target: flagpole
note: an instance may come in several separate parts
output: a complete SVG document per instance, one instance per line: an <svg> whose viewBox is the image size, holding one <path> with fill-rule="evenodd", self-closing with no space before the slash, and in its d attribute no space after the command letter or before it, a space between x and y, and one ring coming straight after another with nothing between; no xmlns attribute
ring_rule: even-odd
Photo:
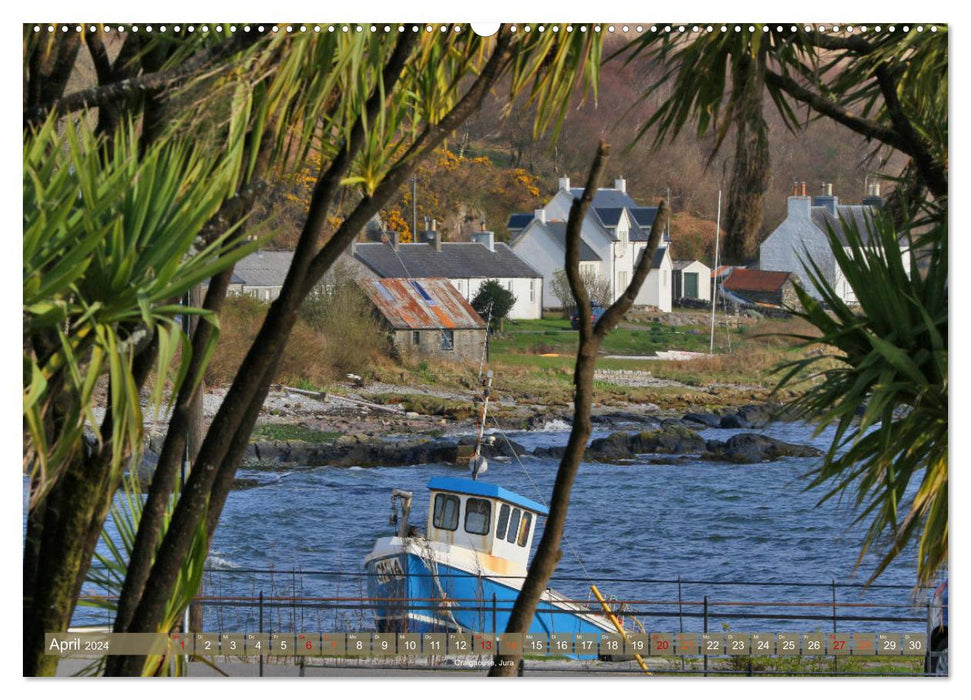
<svg viewBox="0 0 971 700"><path fill-rule="evenodd" d="M719 238L720 228L721 190L719 190L718 199L716 221L715 261L715 274L711 290L712 296L711 321L710 342L710 346L709 355L713 354L715 319L715 313L717 297L719 258Z"/></svg>

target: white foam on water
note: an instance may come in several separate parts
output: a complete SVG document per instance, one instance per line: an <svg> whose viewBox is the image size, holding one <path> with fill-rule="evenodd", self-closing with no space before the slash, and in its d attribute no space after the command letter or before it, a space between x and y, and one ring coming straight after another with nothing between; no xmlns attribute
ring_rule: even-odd
<svg viewBox="0 0 971 700"><path fill-rule="evenodd" d="M560 419L554 419L546 422L540 430L545 432L562 431L571 430L571 425Z"/></svg>
<svg viewBox="0 0 971 700"><path fill-rule="evenodd" d="M207 559L207 566L219 570L239 569L240 566L231 561L212 554L210 554Z"/></svg>

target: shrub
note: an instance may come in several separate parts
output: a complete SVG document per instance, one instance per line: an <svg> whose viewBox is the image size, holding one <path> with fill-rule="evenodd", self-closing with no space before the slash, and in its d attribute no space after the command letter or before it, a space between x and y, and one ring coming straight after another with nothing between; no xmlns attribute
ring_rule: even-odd
<svg viewBox="0 0 971 700"><path fill-rule="evenodd" d="M501 328L502 322L511 310L516 302L516 297L496 280L487 280L480 287L470 305L484 318L491 316L490 329L496 329Z"/></svg>

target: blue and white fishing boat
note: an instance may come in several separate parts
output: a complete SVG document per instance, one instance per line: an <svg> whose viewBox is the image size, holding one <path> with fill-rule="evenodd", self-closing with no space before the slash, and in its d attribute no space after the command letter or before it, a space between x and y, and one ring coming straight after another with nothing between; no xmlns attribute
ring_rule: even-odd
<svg viewBox="0 0 971 700"><path fill-rule="evenodd" d="M378 605L375 613L377 630L392 632L503 632L526 573L538 518L549 514L545 506L497 485L477 480L487 467L481 448L492 372L488 372L476 447L470 461L473 478L433 477L429 482L429 515L424 532L408 523L414 494L397 489L392 492L392 522L398 526L394 536L379 538L363 563L368 574L368 596ZM533 633L617 633L606 616L549 589L543 595L528 631Z"/></svg>

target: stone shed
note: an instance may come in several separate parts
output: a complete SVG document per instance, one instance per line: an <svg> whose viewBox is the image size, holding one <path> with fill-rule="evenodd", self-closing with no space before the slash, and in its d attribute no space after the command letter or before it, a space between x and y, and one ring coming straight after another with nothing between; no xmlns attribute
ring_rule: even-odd
<svg viewBox="0 0 971 700"><path fill-rule="evenodd" d="M448 280L443 278L384 278L380 279L360 279L358 283L371 302L388 330L391 343L398 353L445 357L473 361L477 361L482 357L487 335L486 323Z"/></svg>

